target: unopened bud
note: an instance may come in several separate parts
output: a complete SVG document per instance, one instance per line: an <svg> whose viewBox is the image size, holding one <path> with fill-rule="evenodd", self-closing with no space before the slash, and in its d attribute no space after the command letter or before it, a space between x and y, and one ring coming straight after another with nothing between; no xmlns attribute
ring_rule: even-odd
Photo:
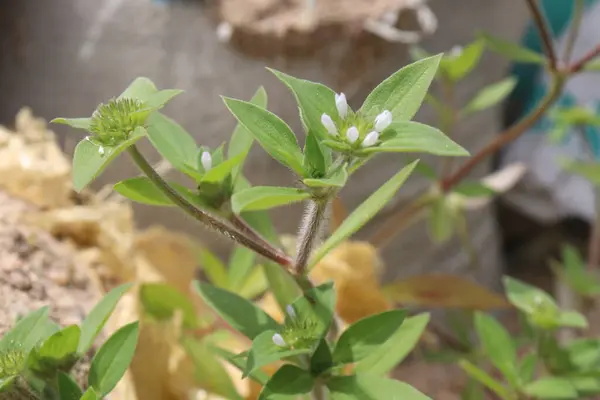
<svg viewBox="0 0 600 400"><path fill-rule="evenodd" d="M349 128L346 133L346 137L349 142L352 143L356 142L359 136L359 132L357 128L354 126L353 126Z"/></svg>
<svg viewBox="0 0 600 400"><path fill-rule="evenodd" d="M296 314L294 309L293 306L289 305L286 306L286 311L289 317L293 319L296 318Z"/></svg>
<svg viewBox="0 0 600 400"><path fill-rule="evenodd" d="M212 158L210 153L206 151L202 153L201 158L201 163L205 171L209 171L212 167Z"/></svg>
<svg viewBox="0 0 600 400"><path fill-rule="evenodd" d="M321 121L324 126L330 135L335 136L337 135L337 129L335 125L335 124L330 116L326 114L322 114L321 119Z"/></svg>
<svg viewBox="0 0 600 400"><path fill-rule="evenodd" d="M376 117L374 127L375 131L380 132L381 132L387 128L392 122L392 115L390 111L386 110L385 110Z"/></svg>
<svg viewBox="0 0 600 400"><path fill-rule="evenodd" d="M335 101L336 105L340 118L345 119L347 115L348 110L348 106L345 94L343 93L339 93L341 94L335 94Z"/></svg>
<svg viewBox="0 0 600 400"><path fill-rule="evenodd" d="M379 137L379 136L378 132L374 131L372 131L367 135L363 141L362 146L363 147L369 147L374 145L377 141Z"/></svg>
<svg viewBox="0 0 600 400"><path fill-rule="evenodd" d="M287 344L283 338L280 334L277 333L273 335L272 340L274 344L278 346L283 347L287 346Z"/></svg>

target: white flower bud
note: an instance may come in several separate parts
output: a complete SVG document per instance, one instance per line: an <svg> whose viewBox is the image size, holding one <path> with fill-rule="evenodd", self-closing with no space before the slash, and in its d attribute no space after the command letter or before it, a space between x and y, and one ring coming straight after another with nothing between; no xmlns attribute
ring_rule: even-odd
<svg viewBox="0 0 600 400"><path fill-rule="evenodd" d="M335 94L335 101L336 105L339 115L342 119L345 119L347 115L348 110L348 106L345 94L343 93L339 93L341 94Z"/></svg>
<svg viewBox="0 0 600 400"><path fill-rule="evenodd" d="M352 143L356 142L359 136L359 132L357 128L354 126L353 126L349 128L346 133L346 137L349 142Z"/></svg>
<svg viewBox="0 0 600 400"><path fill-rule="evenodd" d="M335 124L330 116L326 114L322 114L321 119L321 121L324 126L327 130L330 135L335 136L337 135L337 129L335 125Z"/></svg>
<svg viewBox="0 0 600 400"><path fill-rule="evenodd" d="M374 125L375 131L380 132L384 130L391 124L392 120L392 115L390 111L386 110L385 110L376 117Z"/></svg>
<svg viewBox="0 0 600 400"><path fill-rule="evenodd" d="M379 133L375 131L372 131L367 135L363 141L362 146L363 147L369 147L374 145L377 141L379 137Z"/></svg>
<svg viewBox="0 0 600 400"><path fill-rule="evenodd" d="M277 333L273 335L272 340L274 344L278 346L283 347L287 346L287 344L283 338L280 334Z"/></svg>
<svg viewBox="0 0 600 400"><path fill-rule="evenodd" d="M462 54L463 50L463 49L461 46L457 45L453 47L452 48L449 52L449 56L452 58L456 58L460 56Z"/></svg>
<svg viewBox="0 0 600 400"><path fill-rule="evenodd" d="M296 314L294 309L292 305L287 305L286 307L286 311L289 317L293 319L296 318Z"/></svg>
<svg viewBox="0 0 600 400"><path fill-rule="evenodd" d="M100 156L104 156L105 152L105 148L103 146L99 146L98 151L98 152Z"/></svg>
<svg viewBox="0 0 600 400"><path fill-rule="evenodd" d="M205 171L209 171L212 167L212 158L210 153L206 151L202 153L201 158L201 163Z"/></svg>

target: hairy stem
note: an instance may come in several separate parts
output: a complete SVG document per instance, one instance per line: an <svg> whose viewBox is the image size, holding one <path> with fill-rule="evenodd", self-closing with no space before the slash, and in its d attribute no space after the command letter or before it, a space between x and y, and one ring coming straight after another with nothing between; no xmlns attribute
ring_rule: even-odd
<svg viewBox="0 0 600 400"><path fill-rule="evenodd" d="M294 267L294 274L297 276L305 275L309 259L314 245L318 239L320 231L328 206L328 200L310 200L306 207L304 218L301 225L297 239L297 244L296 259Z"/></svg>
<svg viewBox="0 0 600 400"><path fill-rule="evenodd" d="M138 167L154 184L164 194L176 205L189 215L202 223L206 226L215 230L225 237L252 250L268 259L273 261L289 270L292 264L292 260L280 250L264 243L260 243L257 239L241 232L237 229L229 225L224 221L201 210L196 207L181 196L170 186L161 177L153 168L134 145L128 148L128 152Z"/></svg>
<svg viewBox="0 0 600 400"><path fill-rule="evenodd" d="M557 70L557 58L553 43L552 36L547 23L540 8L537 0L526 0L527 5L541 37L545 53L548 59L551 72Z"/></svg>

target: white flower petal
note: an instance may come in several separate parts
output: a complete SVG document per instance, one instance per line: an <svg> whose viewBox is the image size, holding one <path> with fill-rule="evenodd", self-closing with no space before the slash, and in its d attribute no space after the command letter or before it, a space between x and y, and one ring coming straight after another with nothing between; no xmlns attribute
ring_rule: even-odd
<svg viewBox="0 0 600 400"><path fill-rule="evenodd" d="M209 171L212 167L212 158L210 153L206 151L202 153L201 158L201 163L205 171Z"/></svg>
<svg viewBox="0 0 600 400"><path fill-rule="evenodd" d="M348 110L348 106L345 94L343 93L339 93L341 94L335 94L335 101L336 105L339 115L342 119L345 119L347 115Z"/></svg>
<svg viewBox="0 0 600 400"><path fill-rule="evenodd" d="M330 116L326 114L322 114L321 119L321 121L324 126L330 135L336 136L337 134L337 129L335 125L335 124Z"/></svg>
<svg viewBox="0 0 600 400"><path fill-rule="evenodd" d="M296 314L294 309L292 305L287 305L286 307L286 311L289 317L293 319L296 318Z"/></svg>
<svg viewBox="0 0 600 400"><path fill-rule="evenodd" d="M363 147L368 147L372 146L376 143L379 138L379 133L375 131L372 131L367 135L363 141L362 146Z"/></svg>
<svg viewBox="0 0 600 400"><path fill-rule="evenodd" d="M277 333L273 335L272 340L274 344L278 346L283 347L287 346L287 344L283 338L280 334Z"/></svg>
<svg viewBox="0 0 600 400"><path fill-rule="evenodd" d="M359 137L359 132L358 130L354 125L347 130L346 135L347 140L351 143L354 143Z"/></svg>
<svg viewBox="0 0 600 400"><path fill-rule="evenodd" d="M375 131L380 132L381 132L387 128L392 122L392 114L389 110L385 110L377 116L375 120L374 127Z"/></svg>

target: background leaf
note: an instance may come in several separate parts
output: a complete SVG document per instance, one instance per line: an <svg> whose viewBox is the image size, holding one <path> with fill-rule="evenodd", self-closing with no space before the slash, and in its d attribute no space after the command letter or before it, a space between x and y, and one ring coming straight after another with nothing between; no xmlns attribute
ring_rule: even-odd
<svg viewBox="0 0 600 400"><path fill-rule="evenodd" d="M48 319L48 315L49 311L48 307L43 307L30 313L17 322L12 329L5 334L0 340L0 351L8 349L14 346L18 346L21 348L27 353L43 338L47 331L45 329Z"/></svg>
<svg viewBox="0 0 600 400"><path fill-rule="evenodd" d="M504 79L501 81L489 85L480 90L465 107L462 111L463 113L468 114L475 112L484 110L498 104L508 96L513 90L517 83L517 79L513 77L509 77Z"/></svg>
<svg viewBox="0 0 600 400"><path fill-rule="evenodd" d="M348 327L342 334L339 339L333 352L333 358L335 363L342 363L344 364L357 362L369 355L392 337L395 332L400 328L407 314L405 310L392 310L361 319Z"/></svg>
<svg viewBox="0 0 600 400"><path fill-rule="evenodd" d="M512 400L513 398L510 394L507 388L497 381L485 371L479 368L467 360L461 360L458 364L469 376L477 381L489 389L501 399L504 400Z"/></svg>
<svg viewBox="0 0 600 400"><path fill-rule="evenodd" d="M459 56L450 60L446 57L442 58L440 67L452 81L457 81L463 78L471 72L477 65L480 59L484 49L484 42L481 40L477 40L464 48Z"/></svg>
<svg viewBox="0 0 600 400"><path fill-rule="evenodd" d="M88 384L92 387L99 393L101 397L106 395L114 388L125 373L131 363L136 347L139 330L139 322L134 322L124 326L115 332L102 346L95 355L92 361L89 373Z"/></svg>
<svg viewBox="0 0 600 400"><path fill-rule="evenodd" d="M256 259L256 254L251 250L245 247L240 246L236 246L233 251L229 262L228 279L229 284L228 285L232 291L237 292L242 287L249 276Z"/></svg>
<svg viewBox="0 0 600 400"><path fill-rule="evenodd" d="M436 73L442 54L434 56L417 61L404 67L383 81L368 95L359 112L365 120L374 120L375 117L384 110L389 110L392 114L395 121L407 121L413 118L420 107L431 83Z"/></svg>
<svg viewBox="0 0 600 400"><path fill-rule="evenodd" d="M575 388L568 379L557 377L544 377L525 386L524 393L537 399L554 399L558 400L573 399L578 399L580 398Z"/></svg>
<svg viewBox="0 0 600 400"><path fill-rule="evenodd" d="M177 310L182 311L184 328L193 328L197 327L199 323L194 304L190 300L188 297L175 288L165 283L145 283L140 286L139 293L139 298L145 312L157 320L166 320L172 318Z"/></svg>
<svg viewBox="0 0 600 400"><path fill-rule="evenodd" d="M491 36L487 34L482 34L481 36L489 48L493 51L512 61L527 63L532 63L541 65L546 63L545 57L541 54L520 46L513 42Z"/></svg>
<svg viewBox="0 0 600 400"><path fill-rule="evenodd" d="M215 310L217 314L235 329L252 340L261 333L267 330L276 330L280 327L274 320L261 309L256 306L251 302L234 293L200 282L196 282L196 287L204 301Z"/></svg>
<svg viewBox="0 0 600 400"><path fill-rule="evenodd" d="M247 130L273 158L294 171L300 175L303 174L302 162L303 156L298 146L296 138L292 130L284 121L274 114L262 108L250 103L239 100L223 97L224 101L226 105L232 113Z"/></svg>
<svg viewBox="0 0 600 400"><path fill-rule="evenodd" d="M418 161L416 161L401 169L398 173L391 178L378 189L348 216L337 230L316 250L311 259L310 264L313 266L331 250L348 238L357 231L373 217L378 211L384 207L387 203L396 193L409 176Z"/></svg>
<svg viewBox="0 0 600 400"><path fill-rule="evenodd" d="M394 302L404 305L427 307L433 307L456 308L486 311L496 309L505 309L510 307L508 301L502 296L493 292L469 279L450 274L433 273L418 275L385 285L382 289L387 298Z"/></svg>
<svg viewBox="0 0 600 400"><path fill-rule="evenodd" d="M497 369L501 371L511 385L516 386L518 381L517 370L517 358L516 349L510 335L502 325L492 317L482 313L476 313L474 322L476 330L486 356Z"/></svg>

